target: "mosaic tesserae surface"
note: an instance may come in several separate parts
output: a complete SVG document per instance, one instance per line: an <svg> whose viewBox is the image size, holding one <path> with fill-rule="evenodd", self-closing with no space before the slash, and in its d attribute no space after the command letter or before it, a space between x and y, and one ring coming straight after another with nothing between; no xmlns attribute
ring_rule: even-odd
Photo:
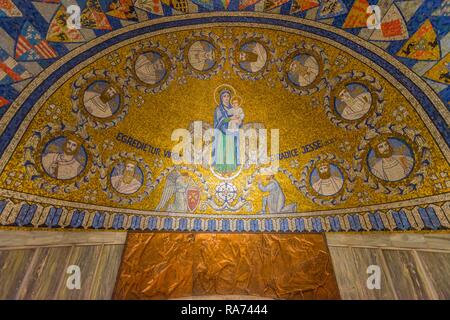
<svg viewBox="0 0 450 320"><path fill-rule="evenodd" d="M310 1L291 0L229 1L0 1L0 35L3 40L0 51L0 210L0 225L19 227L203 231L274 231L291 232L416 230L438 230L450 227L449 124L449 1L334 0ZM185 162L187 149L176 153L180 132L189 134L192 150L201 150L200 158ZM67 8L73 4L80 9L79 27L67 27ZM367 27L372 14L365 9L376 4L381 11L378 28ZM254 150L246 132L259 134ZM268 158L263 156L264 139L268 141Z"/></svg>

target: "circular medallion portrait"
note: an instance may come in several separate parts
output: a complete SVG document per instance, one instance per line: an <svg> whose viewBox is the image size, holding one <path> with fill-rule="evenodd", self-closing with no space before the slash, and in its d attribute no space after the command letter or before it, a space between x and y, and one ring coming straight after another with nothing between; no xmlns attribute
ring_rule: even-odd
<svg viewBox="0 0 450 320"><path fill-rule="evenodd" d="M344 184L344 176L340 168L335 164L331 163L327 161L319 161L313 169L310 174L309 179L309 183L312 189L318 194L322 196L333 196L340 192Z"/></svg>
<svg viewBox="0 0 450 320"><path fill-rule="evenodd" d="M135 73L138 79L144 83L150 85L155 85L162 81L165 77L167 73L167 67L164 61L164 59L161 53L152 50L140 54L136 60L134 67Z"/></svg>
<svg viewBox="0 0 450 320"><path fill-rule="evenodd" d="M44 170L50 177L61 180L68 180L79 176L84 170L87 164L88 156L80 138L74 135L64 135L52 139L44 146L41 157L42 166Z"/></svg>
<svg viewBox="0 0 450 320"><path fill-rule="evenodd" d="M371 173L376 177L384 181L393 182L399 181L409 176L413 170L415 163L413 150L404 140L396 137L379 137L373 141L367 154L367 165Z"/></svg>
<svg viewBox="0 0 450 320"><path fill-rule="evenodd" d="M111 117L119 111L121 104L121 95L119 91L115 86L104 80L95 80L85 88L83 95L83 105L86 111L91 115L97 118L104 119Z"/></svg>
<svg viewBox="0 0 450 320"><path fill-rule="evenodd" d="M215 48L213 44L208 41L204 40L197 40L192 43L189 47L187 54L188 62L192 68L198 71L204 72L208 71L212 69L216 63L216 59Z"/></svg>
<svg viewBox="0 0 450 320"><path fill-rule="evenodd" d="M290 82L299 87L305 87L310 85L316 80L318 76L320 71L320 67L315 57L311 55L303 53L301 53L294 56L287 67L287 76Z"/></svg>
<svg viewBox="0 0 450 320"><path fill-rule="evenodd" d="M114 190L121 194L130 195L136 192L140 189L143 184L144 180L144 175L142 169L138 166L136 161L128 160L128 159L115 165L111 171L110 175L110 179L111 185Z"/></svg>
<svg viewBox="0 0 450 320"><path fill-rule="evenodd" d="M348 83L339 91L337 93L334 100L334 107L335 111L338 115L344 119L349 121L358 120L362 118L369 112L372 105L372 96L370 92L367 87L359 83Z"/></svg>
<svg viewBox="0 0 450 320"><path fill-rule="evenodd" d="M268 56L267 51L263 45L256 41L250 41L241 45L237 53L237 60L240 68L248 72L252 73L256 73L262 70L266 66Z"/></svg>

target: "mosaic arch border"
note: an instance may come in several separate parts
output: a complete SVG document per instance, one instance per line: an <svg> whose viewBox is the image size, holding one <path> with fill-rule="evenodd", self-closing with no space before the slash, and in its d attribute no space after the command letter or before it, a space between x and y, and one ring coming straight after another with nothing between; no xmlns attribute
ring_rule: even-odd
<svg viewBox="0 0 450 320"><path fill-rule="evenodd" d="M449 112L434 91L412 71L379 48L357 37L336 28L316 22L293 17L286 17L260 13L237 12L233 13L218 13L192 14L147 21L111 32L75 49L45 70L25 88L0 121L0 171L2 171L32 119L47 98L64 82L79 70L99 58L123 46L149 36L186 28L197 29L206 27L227 25L264 27L298 34L323 41L345 51L374 69L398 87L402 93L413 105L424 121L447 160L450 164L450 133L448 129L450 121ZM0 226L66 227L75 228L208 231L275 231L308 232L335 231L427 230L450 229L450 193L418 199L365 207L297 213L258 216L250 215L197 215L139 211L75 203L0 189Z"/></svg>

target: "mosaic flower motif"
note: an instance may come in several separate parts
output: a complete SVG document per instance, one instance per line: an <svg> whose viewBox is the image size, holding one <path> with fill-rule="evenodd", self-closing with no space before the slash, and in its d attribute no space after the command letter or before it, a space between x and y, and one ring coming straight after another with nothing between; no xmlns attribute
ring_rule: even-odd
<svg viewBox="0 0 450 320"><path fill-rule="evenodd" d="M91 190L84 195L84 200L89 201L96 201L97 197L97 190Z"/></svg>
<svg viewBox="0 0 450 320"><path fill-rule="evenodd" d="M396 121L399 122L404 121L408 115L408 113L405 107L403 106L401 106L397 108L393 111L393 114L392 114Z"/></svg>
<svg viewBox="0 0 450 320"><path fill-rule="evenodd" d="M450 179L448 173L444 171L442 171L438 174L432 174L429 178L433 181L434 185L433 185L436 191L439 191L443 189L450 188Z"/></svg>
<svg viewBox="0 0 450 320"><path fill-rule="evenodd" d="M178 44L178 40L177 36L173 33L170 33L167 37L168 42L171 46L172 45Z"/></svg>
<svg viewBox="0 0 450 320"><path fill-rule="evenodd" d="M271 78L267 78L267 84L270 86L268 87L274 88L275 86L275 81L274 79L270 77Z"/></svg>
<svg viewBox="0 0 450 320"><path fill-rule="evenodd" d="M15 172L10 172L8 175L8 179L7 177L5 181L6 185L11 185L13 181L13 178L15 174Z"/></svg>
<svg viewBox="0 0 450 320"><path fill-rule="evenodd" d="M364 192L358 192L357 195L358 199L360 203L368 203L370 201L370 197L367 191L362 191Z"/></svg>
<svg viewBox="0 0 450 320"><path fill-rule="evenodd" d="M297 159L295 159L290 162L290 167L293 168L297 168L299 167L299 163Z"/></svg>
<svg viewBox="0 0 450 320"><path fill-rule="evenodd" d="M133 99L133 100L137 107L141 107L144 103L144 100L142 96L137 96L137 97Z"/></svg>
<svg viewBox="0 0 450 320"><path fill-rule="evenodd" d="M229 28L225 28L223 34L223 38L226 39L232 39L233 37L233 33Z"/></svg>
<svg viewBox="0 0 450 320"><path fill-rule="evenodd" d="M348 59L344 56L342 55L338 55L335 60L334 62L335 66L342 69L343 68L347 65L348 61Z"/></svg>
<svg viewBox="0 0 450 320"><path fill-rule="evenodd" d="M119 54L116 52L114 52L109 55L108 56L107 58L111 65L114 66L118 65L121 61Z"/></svg>
<svg viewBox="0 0 450 320"><path fill-rule="evenodd" d="M311 107L315 109L316 108L320 106L320 101L318 97L312 97L311 100Z"/></svg>
<svg viewBox="0 0 450 320"><path fill-rule="evenodd" d="M183 75L178 78L178 83L181 85L183 85L187 83L187 78Z"/></svg>
<svg viewBox="0 0 450 320"><path fill-rule="evenodd" d="M343 141L339 146L339 150L344 153L350 151L351 149L351 143L350 145L349 141Z"/></svg>
<svg viewBox="0 0 450 320"><path fill-rule="evenodd" d="M23 178L24 180L24 174L19 172L13 171L12 171L8 173L8 176L5 182L8 185L12 185L15 187L19 187L22 183Z"/></svg>
<svg viewBox="0 0 450 320"><path fill-rule="evenodd" d="M283 35L279 35L277 38L276 44L279 46L286 46L287 42L287 38Z"/></svg>
<svg viewBox="0 0 450 320"><path fill-rule="evenodd" d="M230 79L231 77L231 72L228 70L224 70L222 74L222 78L226 80Z"/></svg>
<svg viewBox="0 0 450 320"><path fill-rule="evenodd" d="M163 162L162 159L155 159L153 165L155 168L161 168L163 166Z"/></svg>
<svg viewBox="0 0 450 320"><path fill-rule="evenodd" d="M114 142L108 139L104 140L103 146L102 144L104 150L112 150L114 145Z"/></svg>
<svg viewBox="0 0 450 320"><path fill-rule="evenodd" d="M51 117L52 120L59 120L61 115L61 111L60 107L56 106L55 104L51 104L47 109L45 113L46 113L47 116Z"/></svg>

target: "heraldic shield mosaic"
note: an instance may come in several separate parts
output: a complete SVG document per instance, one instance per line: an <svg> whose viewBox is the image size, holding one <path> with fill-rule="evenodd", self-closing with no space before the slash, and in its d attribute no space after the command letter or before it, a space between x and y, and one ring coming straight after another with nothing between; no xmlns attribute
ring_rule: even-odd
<svg viewBox="0 0 450 320"><path fill-rule="evenodd" d="M377 47L335 30L328 31L313 23L300 24L289 18L280 19L277 24L266 22L264 15L230 15L228 20L218 13L217 19L166 18L128 26L115 33L109 33L72 51L32 81L1 119L3 153L0 161L1 225L109 229L144 229L234 231L337 231L433 229L447 228L450 192L448 110L425 82Z"/></svg>

